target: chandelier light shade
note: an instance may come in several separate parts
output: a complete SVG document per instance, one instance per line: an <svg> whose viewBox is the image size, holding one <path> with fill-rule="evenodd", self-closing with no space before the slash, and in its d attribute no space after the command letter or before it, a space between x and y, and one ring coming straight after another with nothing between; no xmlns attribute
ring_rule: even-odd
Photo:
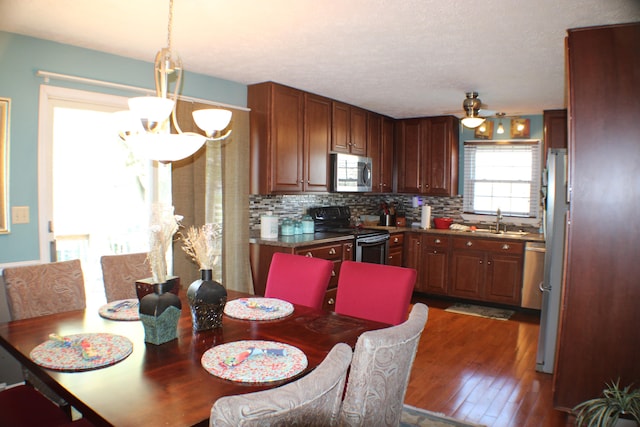
<svg viewBox="0 0 640 427"><path fill-rule="evenodd" d="M176 116L176 105L183 72L182 63L178 57L174 57L171 48L173 12L173 0L170 0L167 45L156 54L154 65L154 75L156 96L135 97L128 100L129 110L115 113L119 136L128 142L137 155L152 160L167 162L183 159L195 153L207 141L220 141L230 136L231 130L221 135L219 134L229 125L232 115L231 111L218 108L197 110L192 113L196 124L206 135L193 132L182 132ZM171 135L171 123L177 133ZM174 89L173 93L169 90L172 85Z"/></svg>
<svg viewBox="0 0 640 427"><path fill-rule="evenodd" d="M485 118L479 116L479 113L481 105L481 101L478 97L478 92L467 92L465 100L463 102L463 108L466 115L461 121L464 126L472 129L477 127L482 124L485 120Z"/></svg>

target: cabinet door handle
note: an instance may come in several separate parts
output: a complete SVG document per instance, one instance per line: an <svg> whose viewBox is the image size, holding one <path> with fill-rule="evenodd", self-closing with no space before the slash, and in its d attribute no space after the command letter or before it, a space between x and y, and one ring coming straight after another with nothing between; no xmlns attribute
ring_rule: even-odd
<svg viewBox="0 0 640 427"><path fill-rule="evenodd" d="M434 250L433 253L436 254L439 252L436 250Z"/></svg>
<svg viewBox="0 0 640 427"><path fill-rule="evenodd" d="M331 255L335 255L336 253L336 252L335 248L331 248L329 251L330 256Z"/></svg>
<svg viewBox="0 0 640 427"><path fill-rule="evenodd" d="M333 305L335 304L335 300L334 298L330 298L327 302L328 305Z"/></svg>
<svg viewBox="0 0 640 427"><path fill-rule="evenodd" d="M473 244L473 242L469 241L467 241L466 244L467 247L471 247Z"/></svg>
<svg viewBox="0 0 640 427"><path fill-rule="evenodd" d="M331 275L333 277L337 276L336 275L335 270L332 270Z"/></svg>
<svg viewBox="0 0 640 427"><path fill-rule="evenodd" d="M314 255L310 252L307 252L305 256L308 257L312 258L313 256Z"/></svg>
<svg viewBox="0 0 640 427"><path fill-rule="evenodd" d="M396 236L394 239L394 243L398 243L399 241L399 240Z"/></svg>
<svg viewBox="0 0 640 427"><path fill-rule="evenodd" d="M510 245L508 244L503 244L502 248L503 250L507 250L510 249Z"/></svg>
<svg viewBox="0 0 640 427"><path fill-rule="evenodd" d="M489 261L488 260L487 265L491 265L491 261Z"/></svg>
<svg viewBox="0 0 640 427"><path fill-rule="evenodd" d="M434 243L436 244L440 244L441 242L442 241L438 238L436 239L435 239Z"/></svg>
<svg viewBox="0 0 640 427"><path fill-rule="evenodd" d="M483 264L483 261L481 260L480 259L479 264Z"/></svg>

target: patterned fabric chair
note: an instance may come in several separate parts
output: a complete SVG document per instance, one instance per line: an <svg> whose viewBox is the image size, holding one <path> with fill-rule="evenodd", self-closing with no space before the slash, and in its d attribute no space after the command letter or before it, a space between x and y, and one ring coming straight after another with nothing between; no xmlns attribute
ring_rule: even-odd
<svg viewBox="0 0 640 427"><path fill-rule="evenodd" d="M363 333L358 339L355 349L340 415L340 426L398 426L400 422L407 385L420 338L428 317L428 306L419 303L414 305L407 321L399 325L383 329Z"/></svg>
<svg viewBox="0 0 640 427"><path fill-rule="evenodd" d="M250 426L260 427L279 426L333 426L337 425L346 376L353 353L347 344L339 343L330 351L325 360L306 376L277 388L240 395L224 397L217 400L211 409L210 427L222 426L227 427Z"/></svg>
<svg viewBox="0 0 640 427"><path fill-rule="evenodd" d="M275 253L272 258L266 284L265 297L278 298L292 303L320 309L323 304L324 298L333 270L333 262L328 260L284 253Z"/></svg>
<svg viewBox="0 0 640 427"><path fill-rule="evenodd" d="M6 285L8 303L12 320L18 320L74 310L84 309L86 305L84 282L80 260L66 261L35 265L5 268L3 273Z"/></svg>
<svg viewBox="0 0 640 427"><path fill-rule="evenodd" d="M340 272L336 297L335 313L396 325L406 321L417 274L415 269L386 265L361 262L343 261Z"/></svg>
<svg viewBox="0 0 640 427"><path fill-rule="evenodd" d="M131 253L133 254L109 255L101 256L101 262L105 292L107 302L136 298L136 281L147 278L152 276L150 265L147 261L147 253Z"/></svg>
<svg viewBox="0 0 640 427"><path fill-rule="evenodd" d="M71 260L36 265L5 268L3 274L6 286L8 304L12 320L18 320L69 311L84 309L86 305L84 282L80 260ZM29 383L66 411L70 415L70 405L56 394L37 377L23 367L23 374L27 383Z"/></svg>

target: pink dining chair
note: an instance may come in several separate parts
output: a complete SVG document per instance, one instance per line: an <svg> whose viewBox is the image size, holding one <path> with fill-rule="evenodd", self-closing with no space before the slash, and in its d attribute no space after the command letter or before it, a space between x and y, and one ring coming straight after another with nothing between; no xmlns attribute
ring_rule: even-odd
<svg viewBox="0 0 640 427"><path fill-rule="evenodd" d="M324 298L333 270L333 262L328 260L285 253L275 253L272 258L266 284L265 297L281 299L292 303L319 309L322 308Z"/></svg>
<svg viewBox="0 0 640 427"><path fill-rule="evenodd" d="M72 421L66 412L30 385L23 384L4 390L0 392L0 427L30 427L53 426L64 425Z"/></svg>
<svg viewBox="0 0 640 427"><path fill-rule="evenodd" d="M394 266L361 262L343 261L341 266L336 297L335 313L396 325L407 320L408 312L417 274L416 269Z"/></svg>

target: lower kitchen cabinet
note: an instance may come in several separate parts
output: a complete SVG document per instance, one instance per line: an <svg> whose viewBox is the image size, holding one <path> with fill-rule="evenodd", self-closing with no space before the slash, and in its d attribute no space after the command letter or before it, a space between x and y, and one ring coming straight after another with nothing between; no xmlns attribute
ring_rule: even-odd
<svg viewBox="0 0 640 427"><path fill-rule="evenodd" d="M404 238L404 233L391 233L389 241L389 249L387 257L387 265L402 266L403 264Z"/></svg>
<svg viewBox="0 0 640 427"><path fill-rule="evenodd" d="M417 273L415 291L424 293L446 295L447 291L448 267L448 257L450 238L447 236L424 234L425 233L407 233L405 237L405 244L406 254L405 266L416 269Z"/></svg>
<svg viewBox="0 0 640 427"><path fill-rule="evenodd" d="M466 299L484 301L512 305L520 305L521 297L523 259L524 255L524 243L520 242L496 240L453 237L452 242L449 295Z"/></svg>
<svg viewBox="0 0 640 427"><path fill-rule="evenodd" d="M329 283L323 307L326 309L333 310L334 306L340 268L343 260L353 260L353 252L354 246L353 239L329 243L305 245L295 246L297 247L252 243L250 244L252 271L254 283L254 292L256 295L263 296L265 292L267 278L272 256L277 252L291 253L304 256L315 257L331 260L334 264L334 267L331 279Z"/></svg>

